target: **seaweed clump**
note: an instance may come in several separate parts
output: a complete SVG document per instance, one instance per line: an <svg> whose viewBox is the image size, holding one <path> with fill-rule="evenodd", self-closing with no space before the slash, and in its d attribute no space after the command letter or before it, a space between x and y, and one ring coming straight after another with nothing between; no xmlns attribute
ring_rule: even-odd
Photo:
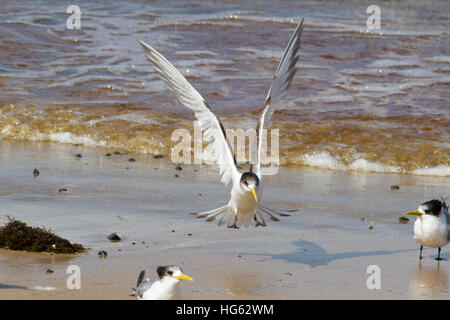
<svg viewBox="0 0 450 320"><path fill-rule="evenodd" d="M68 253L70 254L85 251L84 247L80 244L73 244L66 240L56 235L50 230L38 227L31 227L22 222L21 221L9 218L9 221L4 226L0 227L0 247L6 248L12 250L18 250L34 252Z"/></svg>

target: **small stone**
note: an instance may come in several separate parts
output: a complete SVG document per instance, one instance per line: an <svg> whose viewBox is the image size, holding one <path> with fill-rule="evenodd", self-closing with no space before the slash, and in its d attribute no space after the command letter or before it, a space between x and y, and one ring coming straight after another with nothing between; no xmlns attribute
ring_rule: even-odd
<svg viewBox="0 0 450 320"><path fill-rule="evenodd" d="M186 235L191 236L192 236L192 233L189 233Z"/></svg>
<svg viewBox="0 0 450 320"><path fill-rule="evenodd" d="M115 233L110 234L107 238L108 240L113 241L121 241L121 238Z"/></svg>
<svg viewBox="0 0 450 320"><path fill-rule="evenodd" d="M66 188L60 188L59 190L58 188L58 193L67 193L68 189Z"/></svg>
<svg viewBox="0 0 450 320"><path fill-rule="evenodd" d="M177 174L175 174L174 177L177 178L180 176Z"/></svg>
<svg viewBox="0 0 450 320"><path fill-rule="evenodd" d="M371 224L368 228L368 230L373 230L373 226Z"/></svg>
<svg viewBox="0 0 450 320"><path fill-rule="evenodd" d="M181 166L177 166L176 168L175 166L175 170L179 171L183 170Z"/></svg>
<svg viewBox="0 0 450 320"><path fill-rule="evenodd" d="M118 151L114 151L113 154L116 155L120 155L122 154Z"/></svg>
<svg viewBox="0 0 450 320"><path fill-rule="evenodd" d="M76 156L74 157L80 158L83 156L79 153L74 155Z"/></svg>
<svg viewBox="0 0 450 320"><path fill-rule="evenodd" d="M156 155L152 158L157 159L159 159L163 158L163 155Z"/></svg>
<svg viewBox="0 0 450 320"><path fill-rule="evenodd" d="M133 242L132 241L132 245L135 245L137 243Z"/></svg>
<svg viewBox="0 0 450 320"><path fill-rule="evenodd" d="M128 161L131 162L135 162L136 161L135 158L129 158Z"/></svg>
<svg viewBox="0 0 450 320"><path fill-rule="evenodd" d="M113 154L110 153L105 154L106 157L109 157Z"/></svg>
<svg viewBox="0 0 450 320"><path fill-rule="evenodd" d="M102 250L98 252L98 256L101 258L106 258L107 256L107 252L103 250Z"/></svg>
<svg viewBox="0 0 450 320"><path fill-rule="evenodd" d="M176 231L174 230L170 231L173 233Z"/></svg>
<svg viewBox="0 0 450 320"><path fill-rule="evenodd" d="M397 185L391 185L390 188L392 190L398 190L401 188Z"/></svg>
<svg viewBox="0 0 450 320"><path fill-rule="evenodd" d="M39 176L40 173L38 169L34 169L33 172L33 176L35 177Z"/></svg>
<svg viewBox="0 0 450 320"><path fill-rule="evenodd" d="M47 269L46 274L50 274L54 272L53 270L49 269Z"/></svg>
<svg viewBox="0 0 450 320"><path fill-rule="evenodd" d="M202 196L202 193L198 193L198 196Z"/></svg>
<svg viewBox="0 0 450 320"><path fill-rule="evenodd" d="M195 172L198 172L199 170L200 169L196 167L192 170Z"/></svg>
<svg viewBox="0 0 450 320"><path fill-rule="evenodd" d="M408 223L409 221L410 220L406 217L401 216L400 218L399 216L399 223L404 224Z"/></svg>

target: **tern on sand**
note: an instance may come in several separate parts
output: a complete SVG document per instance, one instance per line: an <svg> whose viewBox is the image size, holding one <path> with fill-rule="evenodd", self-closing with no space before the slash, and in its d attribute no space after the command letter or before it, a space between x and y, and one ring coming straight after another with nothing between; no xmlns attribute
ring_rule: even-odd
<svg viewBox="0 0 450 320"><path fill-rule="evenodd" d="M420 250L419 259L422 259L423 246L435 248L438 248L438 255L436 260L443 260L440 256L441 248L449 242L450 238L450 224L448 211L448 207L444 200L439 200L435 199L421 204L417 210L405 212L406 215L416 215L418 217L414 223L413 235L415 240L421 245Z"/></svg>

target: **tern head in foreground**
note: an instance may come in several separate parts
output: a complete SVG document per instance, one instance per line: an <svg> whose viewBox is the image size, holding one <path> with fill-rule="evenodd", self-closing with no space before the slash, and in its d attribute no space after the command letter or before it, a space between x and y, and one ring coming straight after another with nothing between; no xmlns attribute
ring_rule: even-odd
<svg viewBox="0 0 450 320"><path fill-rule="evenodd" d="M295 65L298 59L297 53L300 45L300 39L303 28L303 19L301 20L290 39L277 68L263 106L257 128L257 137L255 145L249 147L256 149L256 166L252 164L251 171L242 173L239 171L232 148L227 138L226 133L222 124L212 111L209 105L200 94L172 64L157 51L143 41L138 41L147 52L146 56L155 66L156 71L177 97L181 103L193 111L200 124L206 140L212 141L212 151L218 163L221 182L227 185L232 183L231 198L227 205L210 211L199 213L193 213L200 218L206 218L206 222L218 219L218 225L225 224L229 227L238 228L242 225L247 227L251 224L258 226L266 226L264 215L273 221L280 221L275 215L289 216L281 212L267 207L261 204L263 185L261 163L263 128L269 125L274 110L278 107L291 83L295 72Z"/></svg>
<svg viewBox="0 0 450 320"><path fill-rule="evenodd" d="M441 247L447 244L450 239L450 232L448 208L444 200L433 199L420 205L417 210L405 212L405 215L416 215L418 217L414 223L414 238L420 245L420 250L419 259L422 259L423 246L435 248L438 248L438 255L436 260L442 260L440 257Z"/></svg>
<svg viewBox="0 0 450 320"><path fill-rule="evenodd" d="M138 300L171 300L178 299L178 286L181 281L193 281L193 279L183 273L180 267L176 266L160 266L156 268L159 279L152 283L148 278L144 279L145 275L145 271L141 271L139 275L135 291L135 294Z"/></svg>

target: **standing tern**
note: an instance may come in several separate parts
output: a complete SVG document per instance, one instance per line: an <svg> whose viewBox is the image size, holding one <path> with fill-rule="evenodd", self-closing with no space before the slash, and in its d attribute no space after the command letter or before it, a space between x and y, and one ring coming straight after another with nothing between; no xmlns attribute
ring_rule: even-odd
<svg viewBox="0 0 450 320"><path fill-rule="evenodd" d="M414 238L420 245L420 250L419 259L422 259L423 246L438 248L438 255L436 260L443 260L440 257L441 247L447 244L450 239L450 230L448 208L444 200L438 200L434 199L420 205L417 210L405 212L404 215L414 215L418 216L414 224L414 231L413 229Z"/></svg>
<svg viewBox="0 0 450 320"><path fill-rule="evenodd" d="M227 185L232 183L231 198L227 205L210 211L199 213L193 213L200 218L204 218L208 221L219 220L218 225L226 224L231 228L238 228L242 225L248 227L250 223L256 226L266 226L264 215L268 216L271 221L279 221L275 214L282 216L289 216L289 215L261 205L263 189L263 179L261 171L261 163L263 128L269 125L272 114L281 101L290 85L296 70L295 65L298 59L298 52L303 25L303 18L292 35L276 71L266 98L259 120L257 128L256 155L256 166L251 165L250 171L241 173L238 168L233 150L227 138L224 128L219 119L215 116L207 102L174 66L157 51L143 41L138 41L147 52L146 57L156 66L155 70L159 73L160 77L176 95L180 102L193 111L200 124L205 136L210 141L213 137L212 151L218 163L221 182Z"/></svg>
<svg viewBox="0 0 450 320"><path fill-rule="evenodd" d="M148 278L144 279L145 275L145 271L141 271L138 278L136 289L132 289L138 300L173 300L179 298L178 287L180 281L193 281L193 279L183 273L180 267L176 266L159 266L157 269L159 279L152 283Z"/></svg>

